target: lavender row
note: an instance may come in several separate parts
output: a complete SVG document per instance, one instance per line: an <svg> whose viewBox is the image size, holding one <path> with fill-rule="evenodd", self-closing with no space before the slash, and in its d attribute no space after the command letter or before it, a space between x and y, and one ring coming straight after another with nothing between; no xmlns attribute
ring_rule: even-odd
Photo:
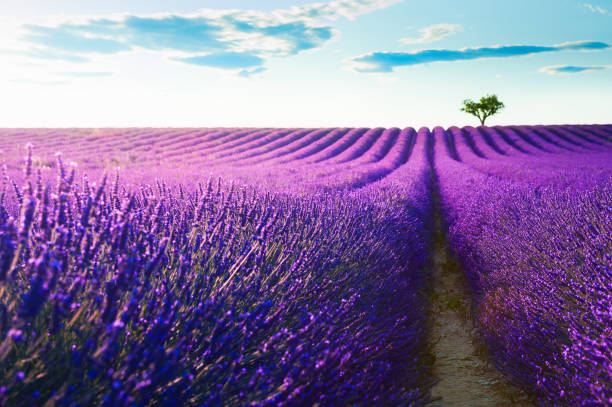
<svg viewBox="0 0 612 407"><path fill-rule="evenodd" d="M491 160L473 156L463 163L451 158L442 144L435 149L435 161L451 249L458 257L466 272L475 300L475 316L497 365L514 381L537 396L544 405L606 405L612 403L612 334L609 329L612 324L611 304L612 300L612 163L609 153L578 154L571 152L532 157L522 154ZM445 139L444 130L434 129L437 140Z"/></svg>
<svg viewBox="0 0 612 407"><path fill-rule="evenodd" d="M148 405L271 405L422 404L428 401L428 378L419 358L423 346L424 308L419 292L428 255L428 232L422 219L430 217L424 165L404 174L405 187L397 198L390 195L394 187L299 198L270 190L240 187L222 180L186 185L126 180L102 178L97 186L87 178L77 178L75 168L66 168L58 155L56 183L33 167L29 156L21 186L5 173L0 209L0 404L8 406L53 405L143 406Z"/></svg>

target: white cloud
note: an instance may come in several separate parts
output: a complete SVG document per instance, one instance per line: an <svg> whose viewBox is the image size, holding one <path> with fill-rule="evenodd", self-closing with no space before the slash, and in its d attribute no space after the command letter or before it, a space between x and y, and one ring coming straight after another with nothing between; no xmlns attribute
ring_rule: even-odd
<svg viewBox="0 0 612 407"><path fill-rule="evenodd" d="M349 19L353 19L360 15L366 14L379 9L383 9L405 0L335 0L327 3L322 2L293 7L286 11L280 11L280 14L291 15L298 18L328 19L335 20L342 17Z"/></svg>
<svg viewBox="0 0 612 407"><path fill-rule="evenodd" d="M421 44L434 42L442 39L453 34L462 29L462 25L453 24L449 24L443 23L429 26L419 30L421 34L419 38L405 38L399 41L405 44Z"/></svg>
<svg viewBox="0 0 612 407"><path fill-rule="evenodd" d="M601 7L601 6L589 4L590 3L585 3L581 5L593 12L598 13L605 15L607 15L611 14L610 11L607 10Z"/></svg>
<svg viewBox="0 0 612 407"><path fill-rule="evenodd" d="M13 64L19 61L43 61L48 68L55 61L74 65L78 71L88 70L87 65L99 65L102 61L115 61L118 55L144 51L158 54L170 60L192 63L199 61L204 57L225 56L232 59L226 65L237 73L246 72L235 67L238 54L244 54L241 60L248 61L248 69L257 57L262 67L269 57L285 57L320 48L334 39L337 33L329 22L343 18L353 19L360 15L391 6L405 0L334 0L327 2L320 2L269 11L226 9L202 9L192 13L158 13L145 15L123 14L72 16L74 17L56 16L42 19L34 17L25 21L13 21L11 25L0 24L0 44L0 55Z"/></svg>

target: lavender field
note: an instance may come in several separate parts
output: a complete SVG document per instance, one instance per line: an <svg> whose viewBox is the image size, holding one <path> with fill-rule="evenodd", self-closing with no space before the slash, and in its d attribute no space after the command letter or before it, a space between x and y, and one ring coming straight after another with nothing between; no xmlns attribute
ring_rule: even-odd
<svg viewBox="0 0 612 407"><path fill-rule="evenodd" d="M574 406L612 405L612 124L443 128L258 128L0 129L0 164L4 164L0 189L0 406L270 406L425 405L436 402L436 387L442 380L435 361L442 359L431 333L436 321L434 286L441 277L432 272L442 249L466 288L467 317L486 352L486 361L520 397L506 397L504 403Z"/></svg>

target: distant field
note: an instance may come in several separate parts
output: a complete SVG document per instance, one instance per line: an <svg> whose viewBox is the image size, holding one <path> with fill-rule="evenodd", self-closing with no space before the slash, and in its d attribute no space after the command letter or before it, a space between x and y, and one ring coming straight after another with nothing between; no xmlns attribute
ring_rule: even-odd
<svg viewBox="0 0 612 407"><path fill-rule="evenodd" d="M434 258L442 251L457 264L470 302L467 311L490 358L507 383L520 389L532 402L547 405L606 405L612 398L612 125L562 125L444 128L208 129L0 129L0 164L5 164L0 192L0 405L216 406L221 405L425 405L438 379L434 360L439 357L430 334L436 295L432 295Z"/></svg>

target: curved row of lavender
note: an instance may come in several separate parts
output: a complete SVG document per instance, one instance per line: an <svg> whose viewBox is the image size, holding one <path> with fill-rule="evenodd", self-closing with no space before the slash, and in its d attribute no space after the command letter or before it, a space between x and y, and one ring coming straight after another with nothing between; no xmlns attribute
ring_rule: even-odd
<svg viewBox="0 0 612 407"><path fill-rule="evenodd" d="M609 349L610 257L610 147L611 126L534 126L464 129L394 129L110 129L0 130L0 150L6 166L0 200L0 335L0 402L4 405L220 405L367 404L419 405L427 402L431 379L423 362L426 350L423 289L430 257L434 194L441 193L451 246L465 266L475 294L475 313L497 363L509 376L540 396L543 403L597 403L609 396ZM577 213L572 231L567 231L567 214ZM24 145L30 141L35 147L24 161ZM70 169L62 163L62 157L76 161Z"/></svg>
<svg viewBox="0 0 612 407"><path fill-rule="evenodd" d="M240 170L233 166L191 161L160 167L145 153L153 141L164 143L168 160L191 156L194 145L206 145L209 151L250 151L250 158L270 152L239 147L268 136L271 142L289 135L274 158L298 151L293 144L302 137L324 137L330 130L293 132L288 130L186 131L132 131L86 136L80 131L51 135L32 131L2 136L3 150L33 139L25 160L7 153L0 204L0 404L8 406L55 405L164 406L277 405L422 405L428 401L429 378L421 358L425 345L424 303L420 295L431 237L424 220L431 218L430 170L423 147L412 149L415 135L394 154L371 158L387 168L405 164L388 178L359 171L359 180L343 165L313 166L313 176L302 170L293 178L291 165L276 172L263 165ZM119 171L104 167L105 155L122 152L139 155ZM64 163L63 156L82 162L79 169ZM355 157L368 150L356 144ZM54 150L66 151L50 161Z"/></svg>
<svg viewBox="0 0 612 407"><path fill-rule="evenodd" d="M609 128L541 126L519 127L433 129L436 141L435 162L450 245L464 266L475 300L474 312L496 364L517 383L534 394L546 405L608 405L612 403L612 205L612 156L610 148L612 133Z"/></svg>

